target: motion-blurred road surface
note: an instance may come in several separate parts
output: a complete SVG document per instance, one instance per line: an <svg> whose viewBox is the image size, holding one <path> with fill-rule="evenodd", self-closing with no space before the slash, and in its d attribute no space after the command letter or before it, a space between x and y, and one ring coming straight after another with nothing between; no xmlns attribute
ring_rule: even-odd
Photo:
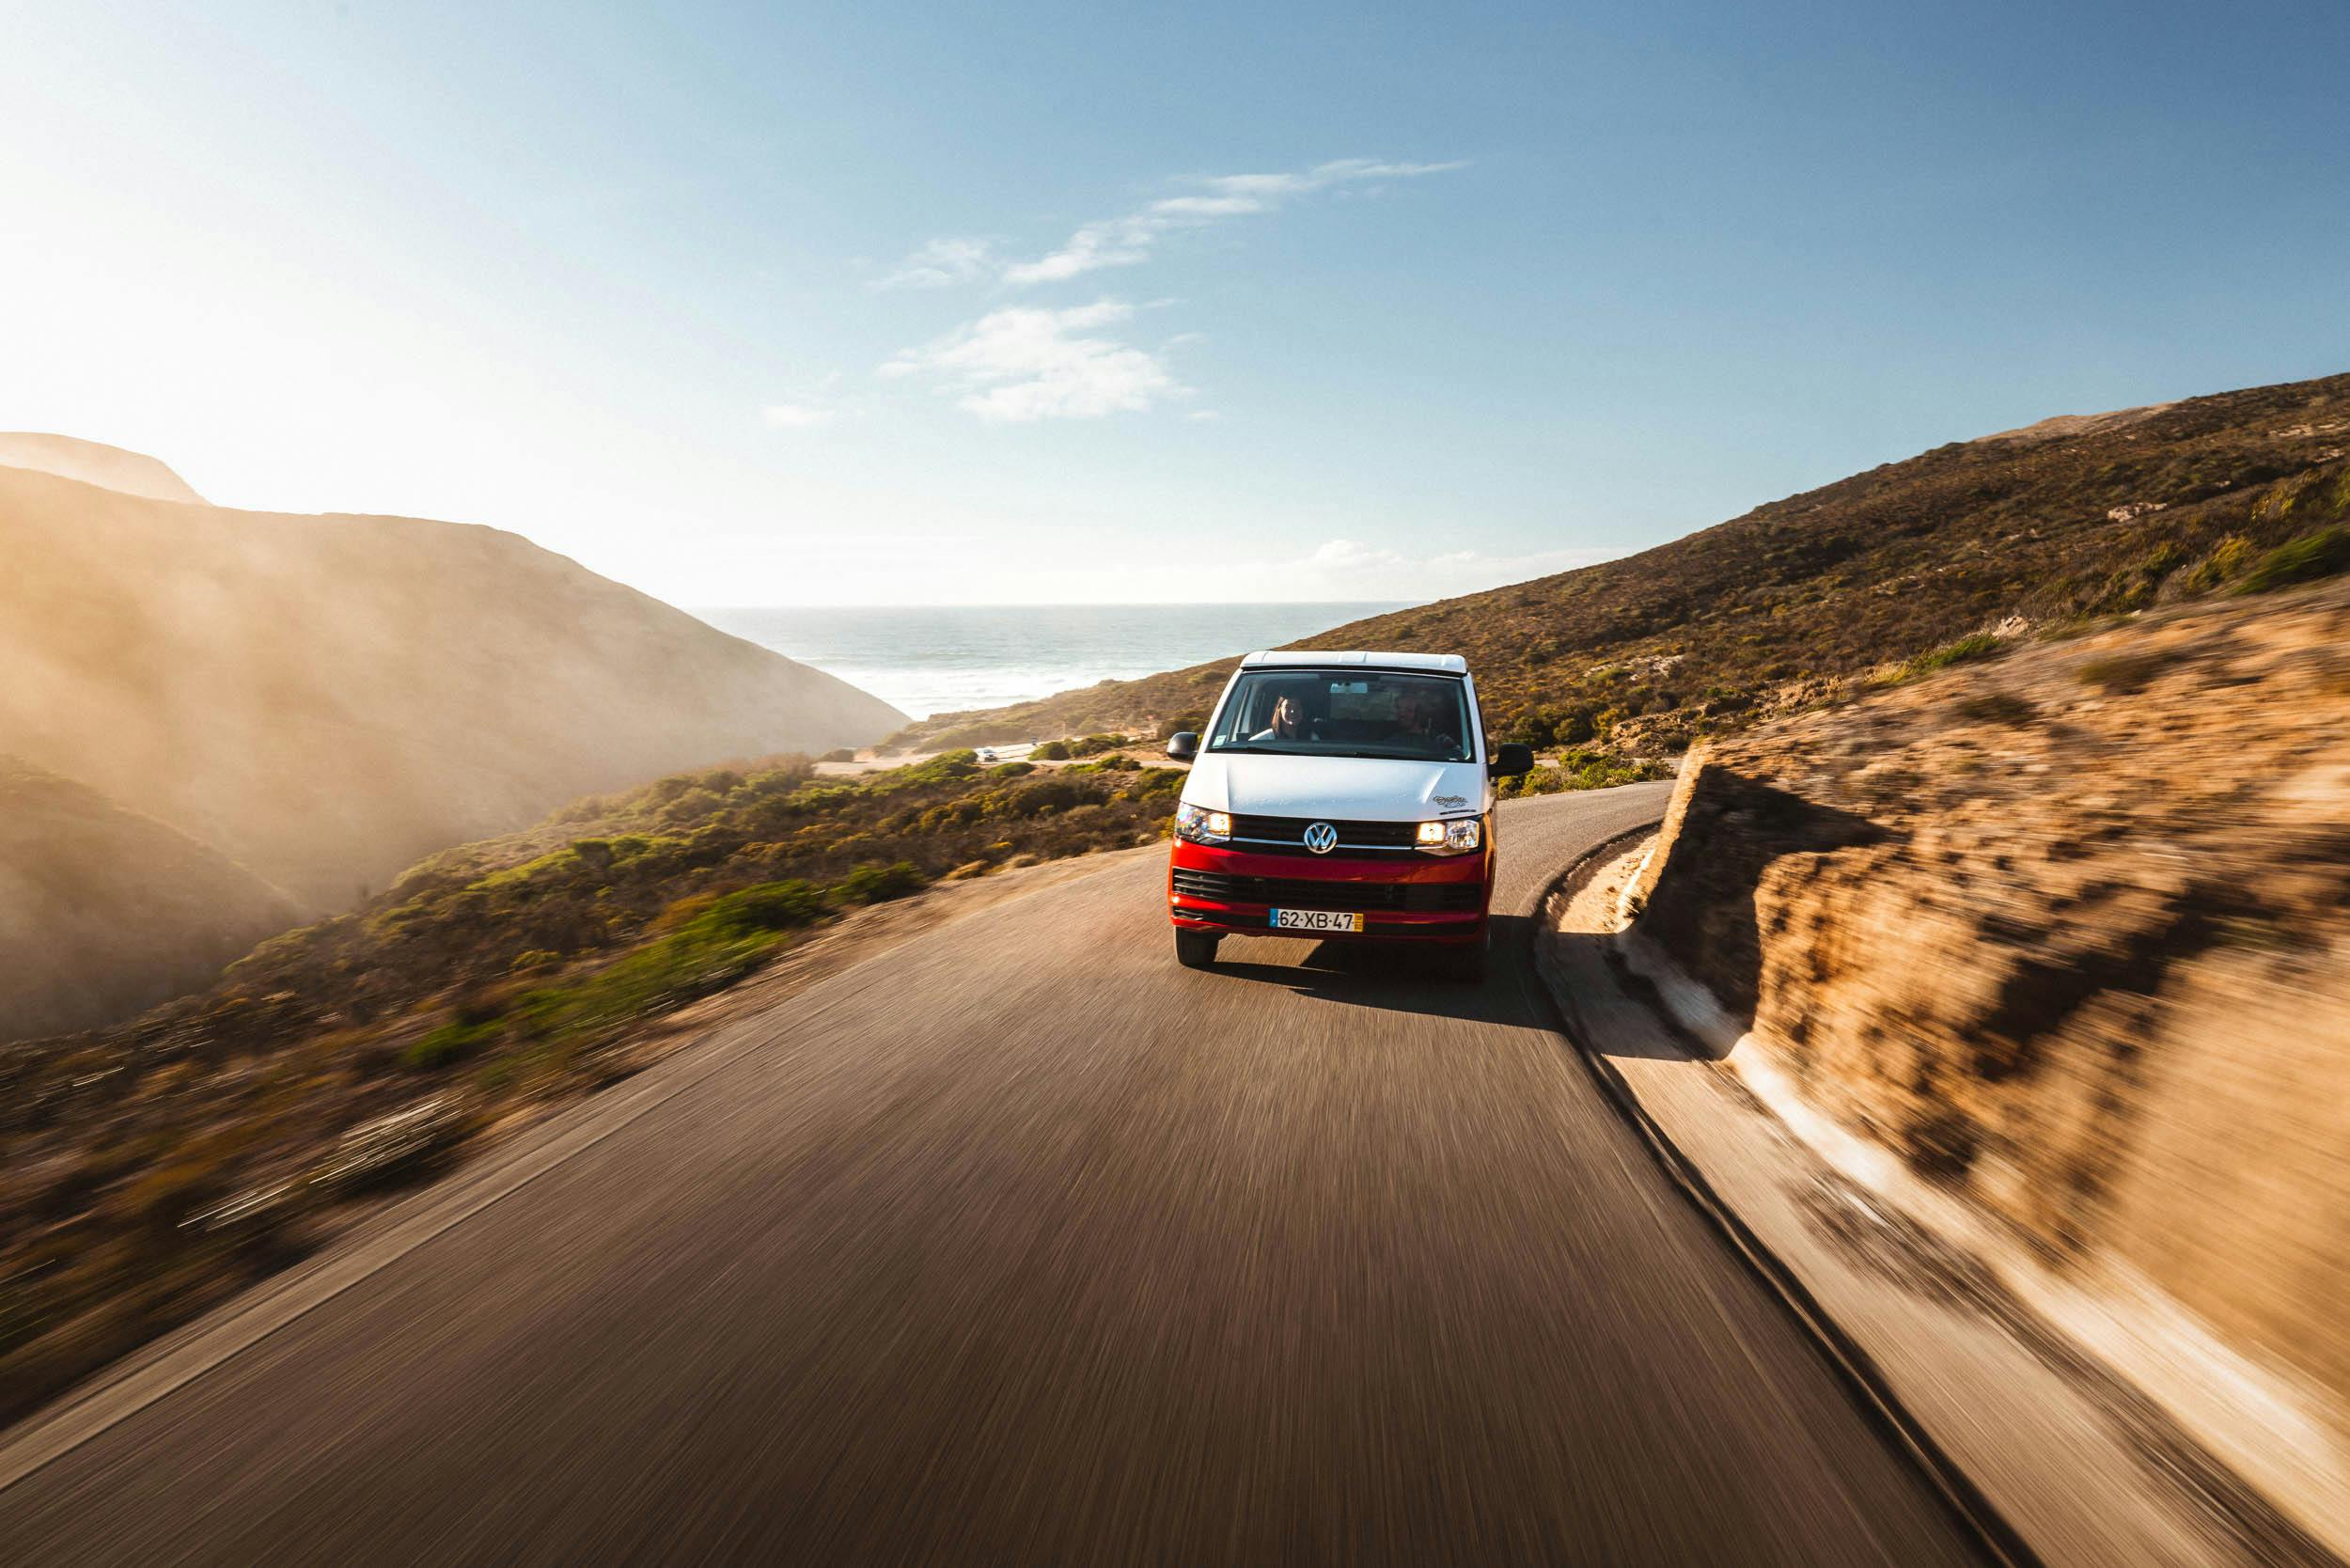
<svg viewBox="0 0 2350 1568"><path fill-rule="evenodd" d="M1144 853L927 935L713 1032L717 1066L545 1171L0 1491L0 1556L12 1563L784 1561L1935 1563L1966 1560L1967 1546L1797 1329L1660 1175L1556 1033L1526 967L1529 917L1542 885L1574 855L1660 813L1663 785L1505 805L1500 962L1480 989L1295 941L1230 938L1214 973L1176 966L1162 909L1163 857Z"/></svg>

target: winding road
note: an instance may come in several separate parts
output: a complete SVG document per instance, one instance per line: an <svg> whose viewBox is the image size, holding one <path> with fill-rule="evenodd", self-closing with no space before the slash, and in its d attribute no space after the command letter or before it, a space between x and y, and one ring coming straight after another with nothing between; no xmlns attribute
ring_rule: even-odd
<svg viewBox="0 0 2350 1568"><path fill-rule="evenodd" d="M1816 1349L1663 1177L1559 1035L1526 963L1531 913L1544 883L1576 855L1660 814L1665 785L1506 804L1496 976L1480 989L1420 977L1398 961L1267 938L1228 940L1215 971L1178 968L1162 912L1163 853L1141 851L886 950L775 1005L726 1016L696 1048L608 1092L540 1141L449 1178L436 1222L347 1250L335 1273L279 1282L124 1388L71 1445L0 1471L0 1558L11 1563L809 1562L1951 1562L1972 1560L1964 1536L1856 1408Z"/></svg>

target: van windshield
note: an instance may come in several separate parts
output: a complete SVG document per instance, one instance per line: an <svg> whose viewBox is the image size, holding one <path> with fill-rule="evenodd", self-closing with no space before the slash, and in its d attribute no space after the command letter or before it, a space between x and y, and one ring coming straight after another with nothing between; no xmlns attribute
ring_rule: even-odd
<svg viewBox="0 0 2350 1568"><path fill-rule="evenodd" d="M1459 761L1472 760L1465 684L1458 678L1386 672L1319 670L1283 667L1243 672L1219 711L1206 750Z"/></svg>

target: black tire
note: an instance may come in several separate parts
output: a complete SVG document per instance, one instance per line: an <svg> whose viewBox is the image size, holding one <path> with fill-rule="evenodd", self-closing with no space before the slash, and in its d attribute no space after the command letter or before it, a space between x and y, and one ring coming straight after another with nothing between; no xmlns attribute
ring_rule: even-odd
<svg viewBox="0 0 2350 1568"><path fill-rule="evenodd" d="M1442 972L1447 979L1465 983L1480 983L1485 980L1489 971L1491 939L1489 931L1474 942L1446 949L1441 957Z"/></svg>
<svg viewBox="0 0 2350 1568"><path fill-rule="evenodd" d="M1174 933L1176 955L1180 964L1188 968L1207 968L1214 964L1220 938L1219 933L1179 929Z"/></svg>

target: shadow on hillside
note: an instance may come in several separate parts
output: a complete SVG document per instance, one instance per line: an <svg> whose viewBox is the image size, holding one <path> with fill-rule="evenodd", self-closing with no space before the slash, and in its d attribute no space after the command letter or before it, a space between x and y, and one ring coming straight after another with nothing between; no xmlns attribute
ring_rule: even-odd
<svg viewBox="0 0 2350 1568"><path fill-rule="evenodd" d="M1664 870L1636 926L1709 990L1741 1030L1751 1026L1759 998L1763 956L1756 893L1768 868L1779 858L1884 843L1893 835L1866 816L1813 803L1785 790L1718 768L1708 768L1700 779Z"/></svg>
<svg viewBox="0 0 2350 1568"><path fill-rule="evenodd" d="M1493 949L1489 973L1481 984L1456 980L1443 974L1436 952L1398 944L1325 942L1306 946L1293 937L1228 936L1211 974L1232 980L1277 986L1302 997L1409 1013L1513 1025L1549 1027L1548 1016L1534 1006L1527 984L1532 920L1525 916L1493 916ZM1300 948L1306 949L1294 962L1275 962Z"/></svg>

